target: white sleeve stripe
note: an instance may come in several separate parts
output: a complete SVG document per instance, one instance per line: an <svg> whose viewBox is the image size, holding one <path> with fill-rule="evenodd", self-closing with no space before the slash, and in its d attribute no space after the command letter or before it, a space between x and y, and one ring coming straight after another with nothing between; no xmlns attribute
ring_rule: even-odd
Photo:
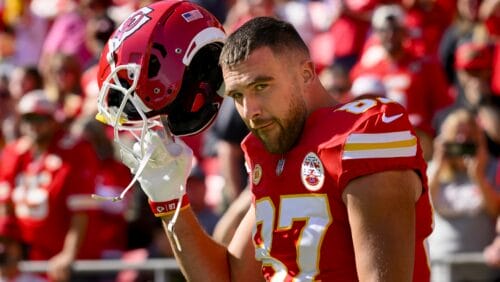
<svg viewBox="0 0 500 282"><path fill-rule="evenodd" d="M396 148L386 149L368 150L364 150L344 151L342 157L343 160L354 159L378 158L384 158L407 157L411 157L416 155L417 150L417 146L415 145L410 147Z"/></svg>
<svg viewBox="0 0 500 282"><path fill-rule="evenodd" d="M394 141L400 141L407 140L415 138L414 137L409 130L404 131L384 133L354 133L349 135L347 139L346 144L359 143L385 143L389 141L393 142Z"/></svg>

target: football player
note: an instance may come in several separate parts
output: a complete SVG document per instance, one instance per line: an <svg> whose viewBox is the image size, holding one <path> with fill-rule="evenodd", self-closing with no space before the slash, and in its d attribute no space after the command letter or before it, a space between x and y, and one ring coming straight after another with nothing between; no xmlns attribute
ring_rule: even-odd
<svg viewBox="0 0 500 282"><path fill-rule="evenodd" d="M431 214L421 148L403 107L387 98L361 99L337 106L319 81L307 47L295 29L288 23L268 17L253 18L229 36L220 52L219 65L215 63L204 74L220 67L224 78L224 95L234 100L237 109L251 132L242 143L251 178L252 204L227 248L215 242L205 233L197 222L183 188L189 174L191 153L188 147L177 140L174 135L196 132L204 126L192 126L194 106L182 108L193 92L182 90L200 86L199 80L190 77L190 60L169 61L165 59L179 48L180 57L185 57L182 40L195 41L208 28L191 24L197 21L206 23L211 17L200 8L186 2L166 1L146 8L128 20L133 23L147 17L156 25L143 24L142 28L128 37L120 36L121 44L109 43L110 73L118 74L104 80L103 89L122 89L121 94L111 93L100 98L102 112L109 124L119 129L134 119L141 117L143 133L132 148L123 149L123 160L134 172L149 200L153 213L161 218L183 273L188 281L360 281L429 281L429 270L424 241L431 231ZM200 48L194 57L201 55L208 66L214 61L216 52L204 55L199 44L186 44ZM185 83L178 91L170 86L182 76ZM152 123L159 114L167 134ZM220 82L208 81L209 89L219 89ZM124 44L135 35L139 46ZM134 65L127 73L122 65L127 61ZM167 6L162 15L149 10ZM120 54L129 54L126 59L117 64ZM160 89L160 97L156 98L153 84ZM166 80L152 81L150 73ZM162 95L164 89L172 89L173 95ZM127 110L127 104L133 104L138 111ZM156 60L158 67L151 71L151 63ZM161 57L158 49L164 49L165 56ZM180 39L177 29L183 31ZM190 17L181 16L189 11Z"/></svg>

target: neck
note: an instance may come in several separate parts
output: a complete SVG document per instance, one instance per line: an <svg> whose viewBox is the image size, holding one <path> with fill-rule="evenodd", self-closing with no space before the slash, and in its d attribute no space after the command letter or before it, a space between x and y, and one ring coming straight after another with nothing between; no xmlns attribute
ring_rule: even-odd
<svg viewBox="0 0 500 282"><path fill-rule="evenodd" d="M334 106L338 103L337 102L318 81L318 83L314 85L308 93L306 94L310 95L307 98L309 111L312 112L318 109L318 108Z"/></svg>

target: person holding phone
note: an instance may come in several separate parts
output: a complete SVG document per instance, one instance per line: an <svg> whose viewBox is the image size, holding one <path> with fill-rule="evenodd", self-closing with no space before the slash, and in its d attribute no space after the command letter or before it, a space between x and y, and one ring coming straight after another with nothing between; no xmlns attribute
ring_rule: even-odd
<svg viewBox="0 0 500 282"><path fill-rule="evenodd" d="M457 109L449 114L441 125L440 135L435 139L433 157L429 164L427 171L432 202L434 207L434 231L429 238L429 252L431 260L445 259L457 253L472 252L481 252L495 237L495 219L499 213L500 187L495 186L494 178L498 161L489 156L483 132L477 123L473 113L465 109ZM477 275L484 275L484 281L491 281L498 276L499 272L492 269L479 273L468 271L461 271L460 275L471 275L456 277L460 281L477 281ZM436 269L439 265L434 264L432 271L432 281L444 281L440 271Z"/></svg>

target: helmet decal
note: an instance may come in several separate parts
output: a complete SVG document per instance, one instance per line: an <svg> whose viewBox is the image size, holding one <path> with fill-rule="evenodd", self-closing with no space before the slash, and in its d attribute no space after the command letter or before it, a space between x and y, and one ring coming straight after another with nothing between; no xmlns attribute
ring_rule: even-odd
<svg viewBox="0 0 500 282"><path fill-rule="evenodd" d="M142 27L142 26L152 19L146 16L154 10L149 7L143 7L134 13L130 16L120 25L115 34L109 41L109 47L111 52L116 51L121 45L123 41L134 33Z"/></svg>
<svg viewBox="0 0 500 282"><path fill-rule="evenodd" d="M190 22L198 19L202 19L203 17L203 16L199 10L193 10L182 14L181 16L183 17L186 22Z"/></svg>

